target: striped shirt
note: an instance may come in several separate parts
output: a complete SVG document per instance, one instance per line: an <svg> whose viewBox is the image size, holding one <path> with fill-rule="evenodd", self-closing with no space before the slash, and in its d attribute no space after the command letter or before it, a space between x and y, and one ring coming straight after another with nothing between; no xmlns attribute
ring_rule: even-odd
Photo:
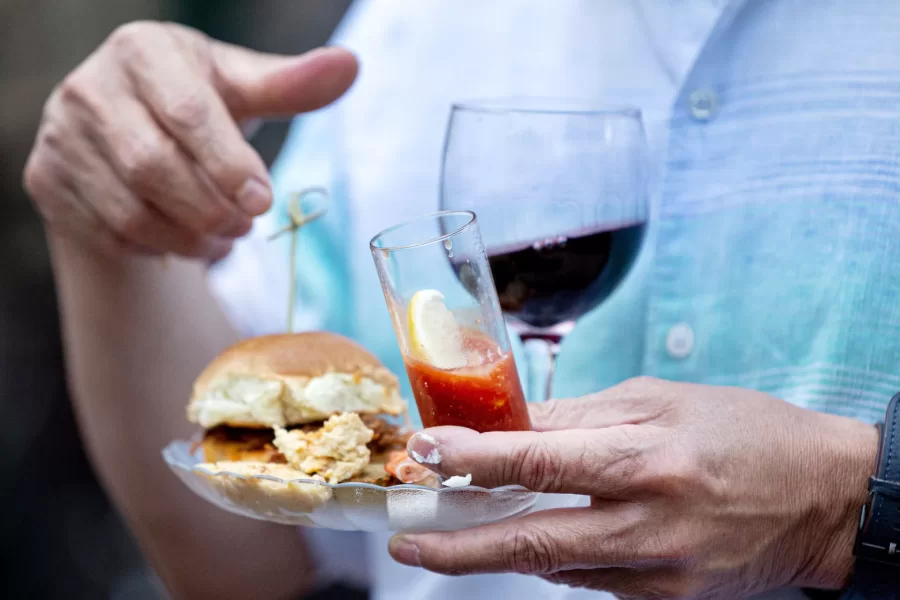
<svg viewBox="0 0 900 600"><path fill-rule="evenodd" d="M335 197L330 215L302 233L297 319L304 327L333 329L360 339L400 375L402 365L367 246L368 238L387 225L436 209L441 144L449 103L458 97L529 95L621 100L629 94L646 109L649 136L658 168L648 237L634 270L607 302L583 318L563 345L553 391L560 398L587 394L643 373L668 379L754 388L804 407L875 422L900 384L900 40L900 4L878 0L594 0L518 0L356 3L334 39L359 53L363 74L353 91L337 105L295 123L273 175L280 201L306 185L326 185ZM359 564L349 559L354 542L342 546L335 534L319 532L324 569L338 575L366 572L376 598L600 598L601 594L554 587L539 580L515 576L444 577L399 566L386 557L384 536L368 536ZM214 288L235 320L249 334L282 329L286 289L284 248L260 240L286 219L282 203L213 275ZM533 379L540 365L518 346L520 367Z"/></svg>

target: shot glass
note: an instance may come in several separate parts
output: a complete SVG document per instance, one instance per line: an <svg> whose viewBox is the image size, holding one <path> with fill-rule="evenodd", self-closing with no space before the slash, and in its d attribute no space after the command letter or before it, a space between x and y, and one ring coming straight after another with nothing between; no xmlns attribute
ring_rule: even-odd
<svg viewBox="0 0 900 600"><path fill-rule="evenodd" d="M421 418L426 427L449 425L466 427L480 432L530 430L531 424L496 290L475 214L469 211L443 211L391 227L376 235L369 244Z"/></svg>

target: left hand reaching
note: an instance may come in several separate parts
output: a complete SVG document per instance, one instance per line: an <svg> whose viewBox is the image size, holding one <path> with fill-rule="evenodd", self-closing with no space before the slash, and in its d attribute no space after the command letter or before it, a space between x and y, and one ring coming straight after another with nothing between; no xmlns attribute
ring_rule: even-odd
<svg viewBox="0 0 900 600"><path fill-rule="evenodd" d="M514 573L534 574L557 583L608 591L629 598L737 598L785 586L839 588L846 584L853 564L852 547L860 508L866 499L867 479L873 470L878 439L876 428L854 420L801 409L766 394L743 389L676 383L640 377L591 396L531 406L535 432L478 433L463 428L441 427L414 436L409 443L410 456L441 456L439 465L427 465L446 476L472 474L474 485L489 487L517 484L542 492L590 495L591 507L548 510L462 532L397 535L389 548L395 560L445 574Z"/></svg>

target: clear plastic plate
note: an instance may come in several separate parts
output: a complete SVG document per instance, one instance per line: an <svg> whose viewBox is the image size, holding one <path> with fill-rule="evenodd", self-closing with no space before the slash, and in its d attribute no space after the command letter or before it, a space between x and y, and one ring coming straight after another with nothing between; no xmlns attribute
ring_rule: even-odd
<svg viewBox="0 0 900 600"><path fill-rule="evenodd" d="M214 473L198 466L203 463L201 451L191 452L191 441L174 441L162 451L163 458L176 475L193 491L211 503L230 512L252 518L290 525L373 532L384 531L447 531L463 529L498 521L530 512L539 494L518 486L508 486L489 490L475 486L436 489L408 484L386 487L364 483L329 484L309 479L285 480L265 475L246 476L225 471Z"/></svg>

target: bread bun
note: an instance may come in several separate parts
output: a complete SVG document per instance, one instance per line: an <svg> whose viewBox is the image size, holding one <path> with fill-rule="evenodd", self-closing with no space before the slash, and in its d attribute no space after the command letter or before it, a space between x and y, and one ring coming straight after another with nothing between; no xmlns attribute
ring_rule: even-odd
<svg viewBox="0 0 900 600"><path fill-rule="evenodd" d="M304 514L312 512L326 503L332 497L332 489L323 483L312 483L293 481L297 479L312 480L321 479L301 473L286 465L249 462L226 462L200 464L198 467L215 475L207 475L208 483L217 490L218 495L225 497L232 503L240 507L246 508L275 520L286 517L285 513ZM258 476L278 478L284 482L258 478Z"/></svg>
<svg viewBox="0 0 900 600"><path fill-rule="evenodd" d="M207 366L195 382L194 395L204 394L221 378L235 373L259 375L314 377L333 372L340 372L369 377L385 386L398 387L397 378L371 353L355 342L343 336L328 332L318 331L289 334L278 334L249 338L236 343L223 352Z"/></svg>
<svg viewBox="0 0 900 600"><path fill-rule="evenodd" d="M301 333L262 336L244 340L227 349L208 365L196 381L187 411L189 420L206 428L219 426L268 428L275 426L299 425L325 419L334 413L347 412L399 415L405 411L405 403L400 395L397 378L373 355L356 343L342 336L326 332Z"/></svg>

